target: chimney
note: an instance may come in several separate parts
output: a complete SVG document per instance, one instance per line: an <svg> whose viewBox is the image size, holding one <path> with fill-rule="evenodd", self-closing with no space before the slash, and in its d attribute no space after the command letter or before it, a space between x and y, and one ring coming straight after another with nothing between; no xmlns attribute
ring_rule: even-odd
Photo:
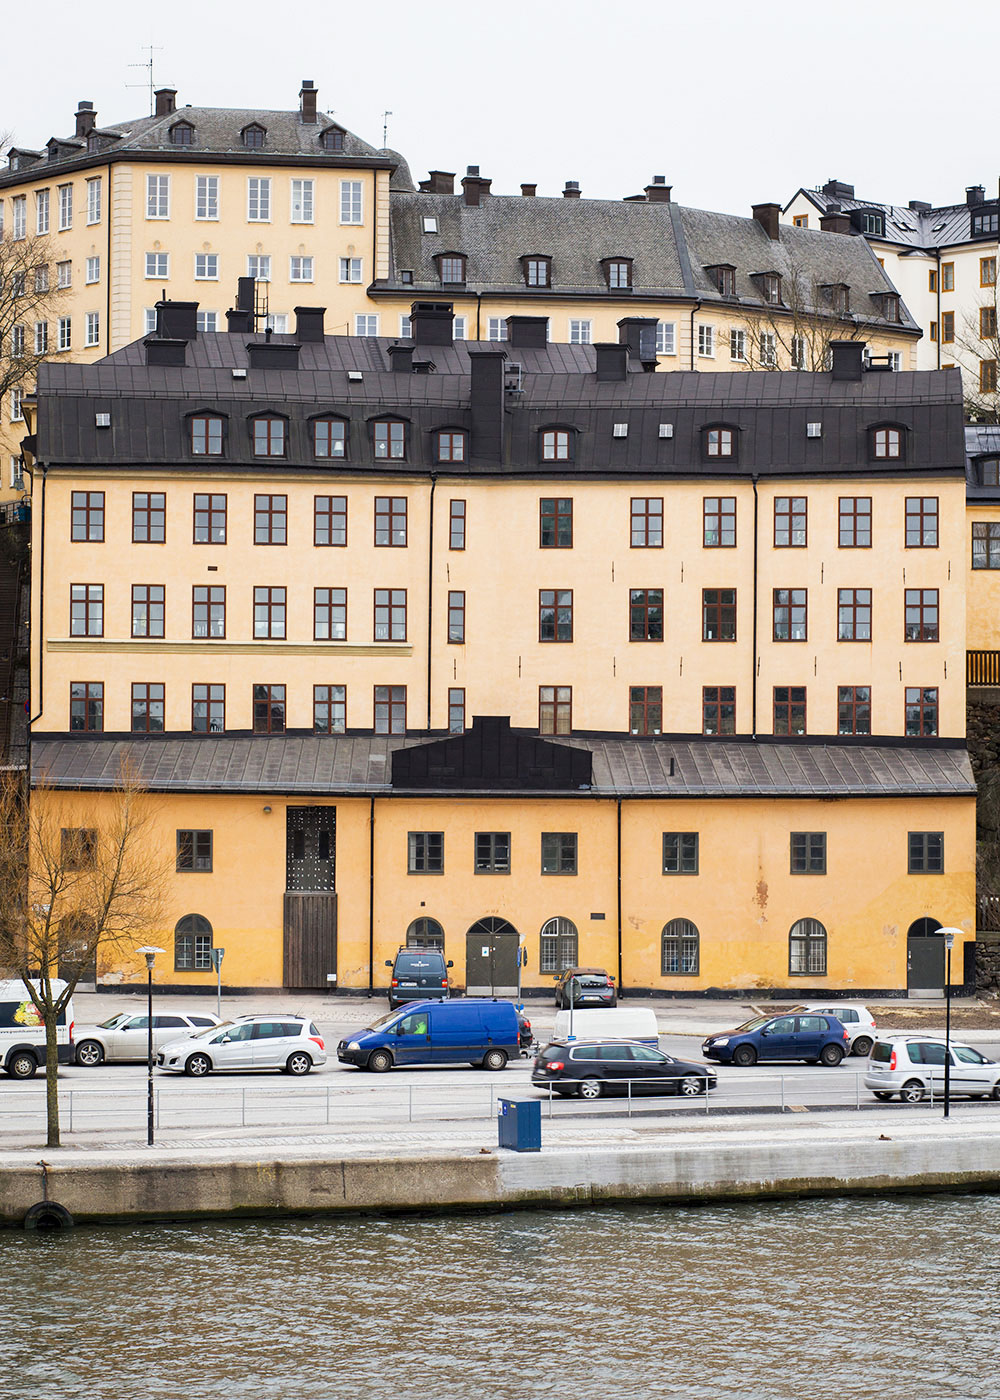
<svg viewBox="0 0 1000 1400"><path fill-rule="evenodd" d="M772 241L779 241L779 225L780 205L776 203L765 203L752 206L752 218L759 223Z"/></svg>
<svg viewBox="0 0 1000 1400"><path fill-rule="evenodd" d="M627 378L629 353L627 344L617 343L596 343L594 348L596 353L596 373L598 381L614 381L623 382Z"/></svg>
<svg viewBox="0 0 1000 1400"><path fill-rule="evenodd" d="M78 104L78 109L75 115L75 136L80 137L86 137L94 129L96 122L96 114L92 102L81 100Z"/></svg>
<svg viewBox="0 0 1000 1400"><path fill-rule="evenodd" d="M837 209L820 216L820 227L823 232L847 235L851 234L851 223L850 216Z"/></svg>
<svg viewBox="0 0 1000 1400"><path fill-rule="evenodd" d="M863 373L863 360L865 345L860 341L830 341L832 356L832 376L833 380L852 381L860 381Z"/></svg>
<svg viewBox="0 0 1000 1400"><path fill-rule="evenodd" d="M966 188L966 203L969 208L974 207L985 203L985 191L983 185L975 185Z"/></svg>
<svg viewBox="0 0 1000 1400"><path fill-rule="evenodd" d="M255 309L255 279L251 277L239 277L237 287L236 308L253 316Z"/></svg>
<svg viewBox="0 0 1000 1400"><path fill-rule="evenodd" d="M504 350L483 351L470 349L470 409L472 421L472 436L477 460L499 465L503 461L505 409L504 398L504 364L507 357Z"/></svg>
<svg viewBox="0 0 1000 1400"><path fill-rule="evenodd" d="M176 89L170 88L162 88L155 91L155 116L160 117L171 114L176 110Z"/></svg>
<svg viewBox="0 0 1000 1400"><path fill-rule="evenodd" d="M239 308L227 310L226 315L228 333L250 333L253 329L253 316L251 311Z"/></svg>
<svg viewBox="0 0 1000 1400"><path fill-rule="evenodd" d="M197 338L197 321L198 301L187 301L164 300L156 303L156 336L164 339L193 340Z"/></svg>
<svg viewBox="0 0 1000 1400"><path fill-rule="evenodd" d="M455 173L436 170L430 170L429 175L429 180L421 183L426 192L453 196L455 192L454 187Z"/></svg>
<svg viewBox="0 0 1000 1400"><path fill-rule="evenodd" d="M325 307L313 307L295 306L294 310L296 318L295 334L297 340L301 343L322 343L324 339L324 323Z"/></svg>
<svg viewBox="0 0 1000 1400"><path fill-rule="evenodd" d="M628 359L646 364L652 362L655 367L656 360L656 318L644 317L628 317L619 321L619 343L628 347Z"/></svg>
<svg viewBox="0 0 1000 1400"><path fill-rule="evenodd" d="M546 348L547 341L548 317L539 316L516 315L507 317L507 340L510 345L517 348Z"/></svg>
<svg viewBox="0 0 1000 1400"><path fill-rule="evenodd" d="M271 342L270 332L266 332L268 337L265 341L252 341L247 344L248 361L250 369L298 370L299 344Z"/></svg>
<svg viewBox="0 0 1000 1400"><path fill-rule="evenodd" d="M855 199L855 189L853 185L832 178L822 188L822 193L837 200L846 199Z"/></svg>
<svg viewBox="0 0 1000 1400"><path fill-rule="evenodd" d="M929 202L918 200L910 200L908 204L909 209L916 212L929 212L933 206Z"/></svg>
<svg viewBox="0 0 1000 1400"><path fill-rule="evenodd" d="M184 367L186 361L187 340L183 339L168 339L157 336L151 336L144 340L146 366Z"/></svg>
<svg viewBox="0 0 1000 1400"><path fill-rule="evenodd" d="M520 187L522 197L536 197L537 185L535 184L528 184L522 183Z"/></svg>
<svg viewBox="0 0 1000 1400"><path fill-rule="evenodd" d="M471 164L467 169L467 174L462 180L464 202L466 206L477 207L482 199L490 195L491 180L480 178L480 166Z"/></svg>
<svg viewBox="0 0 1000 1400"><path fill-rule="evenodd" d="M415 345L428 346L432 345L449 346L453 344L453 303L420 301L412 303L410 317L411 337Z"/></svg>
<svg viewBox="0 0 1000 1400"><path fill-rule="evenodd" d="M395 344L388 347L391 369L393 373L401 373L408 374L413 372L413 357L415 346L411 344Z"/></svg>
<svg viewBox="0 0 1000 1400"><path fill-rule="evenodd" d="M567 180L563 192L563 197L569 199L579 199L581 196L579 182Z"/></svg>
<svg viewBox="0 0 1000 1400"><path fill-rule="evenodd" d="M300 105L300 121L305 124L315 124L317 120L317 99L318 95L313 81L303 79L299 93Z"/></svg>
<svg viewBox="0 0 1000 1400"><path fill-rule="evenodd" d="M650 202L670 202L672 186L666 184L664 175L654 175L652 184L645 186L646 199Z"/></svg>

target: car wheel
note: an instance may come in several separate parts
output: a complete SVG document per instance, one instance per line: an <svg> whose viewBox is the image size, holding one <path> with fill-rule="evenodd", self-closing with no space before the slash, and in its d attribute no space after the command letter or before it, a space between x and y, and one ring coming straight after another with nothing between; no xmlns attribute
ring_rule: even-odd
<svg viewBox="0 0 1000 1400"><path fill-rule="evenodd" d="M304 1051L291 1053L286 1062L285 1068L288 1073L297 1076L307 1075L314 1066L310 1056Z"/></svg>
<svg viewBox="0 0 1000 1400"><path fill-rule="evenodd" d="M679 1092L685 1096L698 1096L703 1095L706 1091L706 1081L698 1075L690 1075L685 1077L680 1081Z"/></svg>
<svg viewBox="0 0 1000 1400"><path fill-rule="evenodd" d="M593 1100L598 1098L602 1095L603 1089L602 1081L595 1078L587 1078L580 1083L577 1090L578 1096L584 1099Z"/></svg>
<svg viewBox="0 0 1000 1400"><path fill-rule="evenodd" d="M734 1063L741 1067L749 1067L754 1065L757 1060L757 1053L753 1046L745 1044L739 1046L734 1050L732 1058Z"/></svg>
<svg viewBox="0 0 1000 1400"><path fill-rule="evenodd" d="M922 1101L926 1095L926 1090L924 1085L918 1080L910 1080L905 1083L900 1092L900 1100L907 1103L917 1103Z"/></svg>
<svg viewBox="0 0 1000 1400"><path fill-rule="evenodd" d="M485 1055L482 1061L482 1067L487 1070L496 1071L502 1070L507 1063L507 1054L501 1049L491 1048Z"/></svg>
<svg viewBox="0 0 1000 1400"><path fill-rule="evenodd" d="M992 1087L991 1096L994 1100L1000 1100L1000 1080L999 1082Z"/></svg>
<svg viewBox="0 0 1000 1400"><path fill-rule="evenodd" d="M839 1065L844 1057L843 1050L838 1046L833 1044L829 1044L823 1047L820 1056L820 1063L828 1067L835 1067Z"/></svg>
<svg viewBox="0 0 1000 1400"><path fill-rule="evenodd" d="M892 1097L891 1092L885 1091L873 1091L875 1099L882 1101L889 1101Z"/></svg>
<svg viewBox="0 0 1000 1400"><path fill-rule="evenodd" d="M393 1060L392 1055L387 1050L381 1049L371 1053L367 1062L367 1068L372 1071L378 1073L384 1073L392 1068Z"/></svg>
<svg viewBox="0 0 1000 1400"><path fill-rule="evenodd" d="M860 1057L867 1057L870 1053L873 1046L873 1042L871 1038L867 1036L860 1036L854 1042L851 1049L851 1054Z"/></svg>
<svg viewBox="0 0 1000 1400"><path fill-rule="evenodd" d="M34 1076L38 1067L38 1063L31 1051L18 1051L11 1055L6 1064L6 1071L13 1079L28 1079Z"/></svg>
<svg viewBox="0 0 1000 1400"><path fill-rule="evenodd" d="M185 1065L185 1073L192 1077L203 1077L211 1071L212 1065L208 1056L200 1053L189 1056Z"/></svg>
<svg viewBox="0 0 1000 1400"><path fill-rule="evenodd" d="M98 1066L105 1061L105 1052L103 1046L95 1040L84 1040L77 1045L76 1060L78 1064L88 1067Z"/></svg>

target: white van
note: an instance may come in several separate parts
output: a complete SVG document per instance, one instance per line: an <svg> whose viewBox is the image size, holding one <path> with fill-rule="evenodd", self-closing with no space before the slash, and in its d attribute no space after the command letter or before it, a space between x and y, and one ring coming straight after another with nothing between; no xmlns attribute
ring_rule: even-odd
<svg viewBox="0 0 1000 1400"><path fill-rule="evenodd" d="M658 1031L655 1013L647 1008L632 1008L620 1006L612 1008L574 1010L572 1014L573 1035L577 1038L620 1038L638 1041L656 1048L658 1044ZM556 1012L554 1032L554 1039L563 1039L570 1034L570 1010Z"/></svg>
<svg viewBox="0 0 1000 1400"><path fill-rule="evenodd" d="M45 1063L45 1029L40 1016L21 979L0 981L0 1064L9 1076L19 1079L31 1078ZM57 1030L58 1059L60 1063L70 1063L73 1058L74 1009L71 999L58 1019ZM53 979L52 988L55 995L60 995L66 986L65 982Z"/></svg>

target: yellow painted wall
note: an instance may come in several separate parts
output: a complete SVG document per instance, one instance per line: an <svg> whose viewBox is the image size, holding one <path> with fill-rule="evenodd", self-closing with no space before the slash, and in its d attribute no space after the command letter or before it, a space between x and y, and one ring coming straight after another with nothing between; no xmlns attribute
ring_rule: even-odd
<svg viewBox="0 0 1000 1400"><path fill-rule="evenodd" d="M970 650L995 650L1000 648L1000 569L972 569L972 524L980 522L1000 523L1000 505L970 503L968 507L966 532L967 564L967 645Z"/></svg>

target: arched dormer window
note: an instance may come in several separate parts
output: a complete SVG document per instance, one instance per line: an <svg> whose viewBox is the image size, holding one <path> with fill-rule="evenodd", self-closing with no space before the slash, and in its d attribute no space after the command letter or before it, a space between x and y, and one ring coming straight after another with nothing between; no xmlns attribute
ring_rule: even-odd
<svg viewBox="0 0 1000 1400"><path fill-rule="evenodd" d="M464 285L466 278L466 271L467 259L465 255L457 252L446 252L435 255L434 260L437 266L440 280L442 285Z"/></svg>
<svg viewBox="0 0 1000 1400"><path fill-rule="evenodd" d="M576 432L575 428L554 426L540 430L539 438L540 461L545 462L572 462L575 457L575 444Z"/></svg>
<svg viewBox="0 0 1000 1400"><path fill-rule="evenodd" d="M192 124L186 121L180 121L171 126L169 130L170 144L177 146L192 146L194 142L194 128Z"/></svg>
<svg viewBox="0 0 1000 1400"><path fill-rule="evenodd" d="M266 138L266 129L259 123L253 122L244 127L241 133L243 146L248 149L260 149L264 147Z"/></svg>
<svg viewBox="0 0 1000 1400"><path fill-rule="evenodd" d="M288 421L284 416L271 413L264 413L252 417L249 421L252 449L254 457L281 458L287 456Z"/></svg>
<svg viewBox="0 0 1000 1400"><path fill-rule="evenodd" d="M546 288L551 286L552 260L550 255L531 254L522 256L520 260L525 286L532 287Z"/></svg>
<svg viewBox="0 0 1000 1400"><path fill-rule="evenodd" d="M869 430L870 459L877 461L896 461L905 459L906 431L904 425L887 423L875 425Z"/></svg>
<svg viewBox="0 0 1000 1400"><path fill-rule="evenodd" d="M434 431L432 435L432 447L435 461L442 464L461 463L468 461L468 433L464 429L454 428L443 428Z"/></svg>
<svg viewBox="0 0 1000 1400"><path fill-rule="evenodd" d="M329 152L339 152L344 150L344 131L338 127L332 125L319 134L319 140L322 150Z"/></svg>
<svg viewBox="0 0 1000 1400"><path fill-rule="evenodd" d="M190 450L193 455L224 456L226 417L216 412L194 412L188 416Z"/></svg>
<svg viewBox="0 0 1000 1400"><path fill-rule="evenodd" d="M633 261L630 257L616 256L600 260L602 269L608 289L613 291L630 290L632 285L632 265Z"/></svg>
<svg viewBox="0 0 1000 1400"><path fill-rule="evenodd" d="M405 420L391 419L378 419L371 422L373 452L376 460L406 460L408 445L408 431L409 425Z"/></svg>
<svg viewBox="0 0 1000 1400"><path fill-rule="evenodd" d="M347 456L348 430L347 421L335 415L325 414L312 418L312 438L314 455L320 460L343 459Z"/></svg>
<svg viewBox="0 0 1000 1400"><path fill-rule="evenodd" d="M709 461L722 460L735 460L737 456L738 438L738 430L734 425L720 424L712 424L702 428L702 454L704 459Z"/></svg>

